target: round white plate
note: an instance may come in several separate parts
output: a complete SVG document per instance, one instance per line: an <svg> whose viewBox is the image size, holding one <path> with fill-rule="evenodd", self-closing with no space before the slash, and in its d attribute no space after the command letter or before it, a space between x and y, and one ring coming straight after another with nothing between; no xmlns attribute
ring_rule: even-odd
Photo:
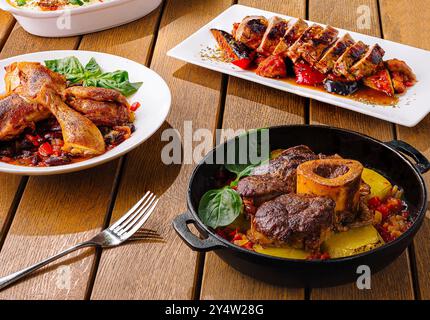
<svg viewBox="0 0 430 320"><path fill-rule="evenodd" d="M171 93L166 83L158 74L146 67L136 62L120 57L108 54L96 52L71 50L69 51L50 51L33 53L0 60L0 94L5 92L4 76L5 74L4 67L14 62L20 61L37 62L43 63L45 60L58 59L70 56L75 56L85 65L93 56L101 67L103 71L108 72L119 70L125 70L129 72L130 82L143 82L142 86L137 93L128 98L131 103L136 102L140 102L141 106L136 112L136 118L135 123L136 130L128 140L102 155L77 163L66 165L51 167L27 167L8 164L0 162L0 172L23 175L51 175L77 171L93 167L107 162L117 158L129 152L144 142L158 130L165 120L169 113L171 104Z"/></svg>

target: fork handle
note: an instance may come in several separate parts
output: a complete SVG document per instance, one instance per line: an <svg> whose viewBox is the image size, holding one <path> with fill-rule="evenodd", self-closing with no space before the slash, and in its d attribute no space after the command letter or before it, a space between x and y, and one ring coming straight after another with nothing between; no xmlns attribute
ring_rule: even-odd
<svg viewBox="0 0 430 320"><path fill-rule="evenodd" d="M98 246L92 242L84 242L75 246L63 251L60 253L22 270L1 278L0 279L0 291L26 276L43 267L69 254L73 252L84 248Z"/></svg>

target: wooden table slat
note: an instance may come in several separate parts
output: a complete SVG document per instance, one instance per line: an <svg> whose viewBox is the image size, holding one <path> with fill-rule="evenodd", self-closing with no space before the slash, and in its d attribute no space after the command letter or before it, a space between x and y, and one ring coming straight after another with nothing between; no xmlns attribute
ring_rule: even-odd
<svg viewBox="0 0 430 320"><path fill-rule="evenodd" d="M190 299L194 297L196 273L197 254L189 249L178 237L173 230L171 224L174 217L186 210L185 202L187 181L195 164L171 165L164 165L160 157L162 150L166 143L161 141L161 134L164 130L172 128L178 129L178 134L183 134L184 122L190 120L194 130L205 128L214 133L221 95L221 74L187 64L166 56L166 52L231 5L231 0L206 1L194 0L190 1L172 0L166 3L152 60L151 67L165 79L171 88L173 101L171 113L161 130L142 146L129 154L125 168L113 214L113 219L117 218L131 206L148 190L155 192L161 199L158 207L145 227L158 231L164 237L165 243L138 243L129 245L117 251L112 250L103 252L91 299ZM191 141L180 140L183 144Z"/></svg>
<svg viewBox="0 0 430 320"><path fill-rule="evenodd" d="M10 32L15 23L15 21L11 14L8 13L0 10L0 50L9 35Z"/></svg>
<svg viewBox="0 0 430 320"><path fill-rule="evenodd" d="M414 0L413 4L408 0L393 1L381 0L380 5L382 16L382 24L384 36L387 39L399 42L427 50L430 50L430 40L426 32L419 32L416 30L426 30L426 27L430 27L430 21L426 18L430 16L430 8L427 0ZM422 228L415 238L414 245L418 275L419 294L422 299L430 299L430 267L429 263L430 259L430 244L428 240L430 236L430 213L428 212ZM397 126L396 130L398 139L406 141L423 153L426 157L430 159L430 116L427 116L420 124L412 128ZM430 182L430 174L426 174L425 179L428 187Z"/></svg>

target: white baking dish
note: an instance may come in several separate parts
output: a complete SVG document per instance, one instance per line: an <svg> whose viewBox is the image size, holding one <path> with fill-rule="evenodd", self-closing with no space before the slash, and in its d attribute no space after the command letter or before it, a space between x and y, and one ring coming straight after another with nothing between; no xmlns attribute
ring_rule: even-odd
<svg viewBox="0 0 430 320"><path fill-rule="evenodd" d="M138 19L146 15L158 7L162 0L112 0L108 2L95 4L69 9L53 11L42 11L15 7L6 0L0 0L0 9L10 12L27 32L36 35L46 37L63 37L79 35L103 30L118 26Z"/></svg>

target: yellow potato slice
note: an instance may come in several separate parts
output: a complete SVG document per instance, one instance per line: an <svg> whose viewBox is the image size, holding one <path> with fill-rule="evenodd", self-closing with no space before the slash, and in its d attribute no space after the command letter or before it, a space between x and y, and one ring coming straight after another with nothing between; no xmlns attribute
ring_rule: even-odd
<svg viewBox="0 0 430 320"><path fill-rule="evenodd" d="M255 251L259 253L268 255L282 258L297 259L306 259L309 255L309 253L303 250L287 247L279 247L281 248L273 247L264 247L258 244L256 244L253 248Z"/></svg>
<svg viewBox="0 0 430 320"><path fill-rule="evenodd" d="M371 188L371 191L370 198L376 197L376 196L380 198L380 199L384 199L387 197L393 186L392 185L385 177L373 170L366 168L363 170L362 177L363 181L368 184Z"/></svg>

